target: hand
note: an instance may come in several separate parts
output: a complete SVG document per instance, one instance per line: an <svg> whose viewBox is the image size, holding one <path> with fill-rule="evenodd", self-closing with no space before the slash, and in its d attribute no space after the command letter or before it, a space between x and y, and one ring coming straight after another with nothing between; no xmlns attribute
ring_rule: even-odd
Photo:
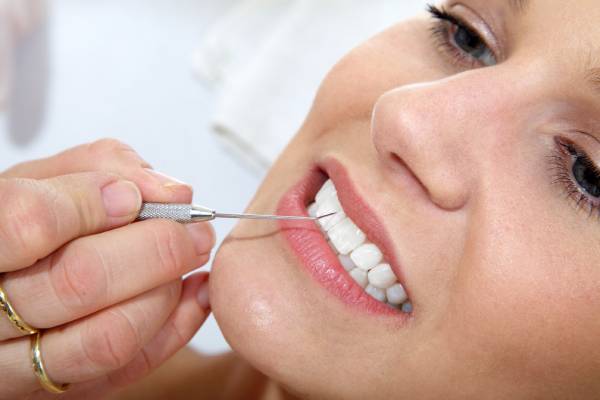
<svg viewBox="0 0 600 400"><path fill-rule="evenodd" d="M206 273L193 275L182 282L180 277L208 261L214 242L214 232L208 223L181 225L171 221L155 220L132 223L139 211L142 200L156 202L190 202L192 194L188 186L156 173L131 148L113 140L104 140L77 147L50 158L19 164L0 175L0 283L13 307L26 323L42 331L41 350L47 374L56 383L71 383L71 388L61 398L92 398L132 382L155 368L188 342L209 314ZM40 387L31 365L30 338L18 330L0 310L0 399L31 398L54 398Z"/></svg>

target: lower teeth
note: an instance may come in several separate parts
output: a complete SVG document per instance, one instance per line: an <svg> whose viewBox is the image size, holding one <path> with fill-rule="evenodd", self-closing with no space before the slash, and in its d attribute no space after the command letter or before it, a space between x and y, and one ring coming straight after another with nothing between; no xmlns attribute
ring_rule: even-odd
<svg viewBox="0 0 600 400"><path fill-rule="evenodd" d="M366 237L344 213L342 209L328 210L334 205L339 205L335 189L329 180L318 194L316 202L308 207L309 215L313 216L336 212L344 217L331 224L332 220L324 221L320 226L331 247L337 256L341 264L358 285L362 287L367 294L379 301L408 314L412 312L412 303L408 300L405 290L397 280L389 264L383 259L383 255L376 245L366 242ZM332 235L328 234L333 230Z"/></svg>

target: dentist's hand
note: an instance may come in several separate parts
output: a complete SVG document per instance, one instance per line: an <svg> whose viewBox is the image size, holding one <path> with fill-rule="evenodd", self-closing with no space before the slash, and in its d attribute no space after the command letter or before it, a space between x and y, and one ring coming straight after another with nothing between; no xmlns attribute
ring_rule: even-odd
<svg viewBox="0 0 600 400"><path fill-rule="evenodd" d="M215 235L210 225L203 223L184 226L170 221L158 220L131 223L138 213L142 200L156 202L191 202L190 187L156 173L129 147L113 140L103 140L77 147L49 158L20 164L0 174L0 284L11 304L22 320L36 329L42 330L41 351L47 374L56 384L71 383L71 388L61 398L91 398L134 381L159 365L189 341L208 315L207 274L196 274L182 281L180 276L208 262ZM30 352L30 337L19 331L0 308L0 399L35 398L53 397L42 389L33 371Z"/></svg>

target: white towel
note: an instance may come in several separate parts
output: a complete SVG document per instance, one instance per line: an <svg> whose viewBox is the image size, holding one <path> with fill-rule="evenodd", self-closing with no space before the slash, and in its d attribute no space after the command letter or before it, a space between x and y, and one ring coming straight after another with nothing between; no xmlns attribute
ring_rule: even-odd
<svg viewBox="0 0 600 400"><path fill-rule="evenodd" d="M224 143L261 172L268 168L300 126L308 111L320 82L335 62L354 46L396 22L422 9L425 0L377 0L373 1L355 0L246 0L236 6L228 16L214 25L195 57L196 71L204 80L213 84L219 92L214 124L214 129Z"/></svg>
<svg viewBox="0 0 600 400"><path fill-rule="evenodd" d="M46 5L45 0L0 0L0 110L6 107L10 93L13 73L14 55L15 48L18 42L36 27L46 15Z"/></svg>

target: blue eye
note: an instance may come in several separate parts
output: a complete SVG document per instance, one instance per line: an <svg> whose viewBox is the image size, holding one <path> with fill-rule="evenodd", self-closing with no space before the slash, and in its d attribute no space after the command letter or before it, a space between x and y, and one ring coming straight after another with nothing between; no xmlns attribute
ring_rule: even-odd
<svg viewBox="0 0 600 400"><path fill-rule="evenodd" d="M572 172L574 178L578 186L586 193L595 198L600 198L600 173L588 156L579 152L576 148L570 147L568 150L573 159Z"/></svg>
<svg viewBox="0 0 600 400"><path fill-rule="evenodd" d="M459 61L475 66L491 66L497 64L497 60L495 55L479 34L458 18L444 10L431 5L427 8L430 13L438 22L433 29L433 33L439 44L439 47L447 52L454 58Z"/></svg>
<svg viewBox="0 0 600 400"><path fill-rule="evenodd" d="M554 172L553 183L560 185L568 198L572 200L576 209L581 209L587 212L588 216L595 215L600 218L600 172L596 165L585 152L571 141L563 138L555 138L556 145L558 150L550 157L551 169Z"/></svg>
<svg viewBox="0 0 600 400"><path fill-rule="evenodd" d="M460 49L471 57L482 62L485 65L492 65L496 64L495 56L479 36L463 26L455 25L452 40L456 45Z"/></svg>

